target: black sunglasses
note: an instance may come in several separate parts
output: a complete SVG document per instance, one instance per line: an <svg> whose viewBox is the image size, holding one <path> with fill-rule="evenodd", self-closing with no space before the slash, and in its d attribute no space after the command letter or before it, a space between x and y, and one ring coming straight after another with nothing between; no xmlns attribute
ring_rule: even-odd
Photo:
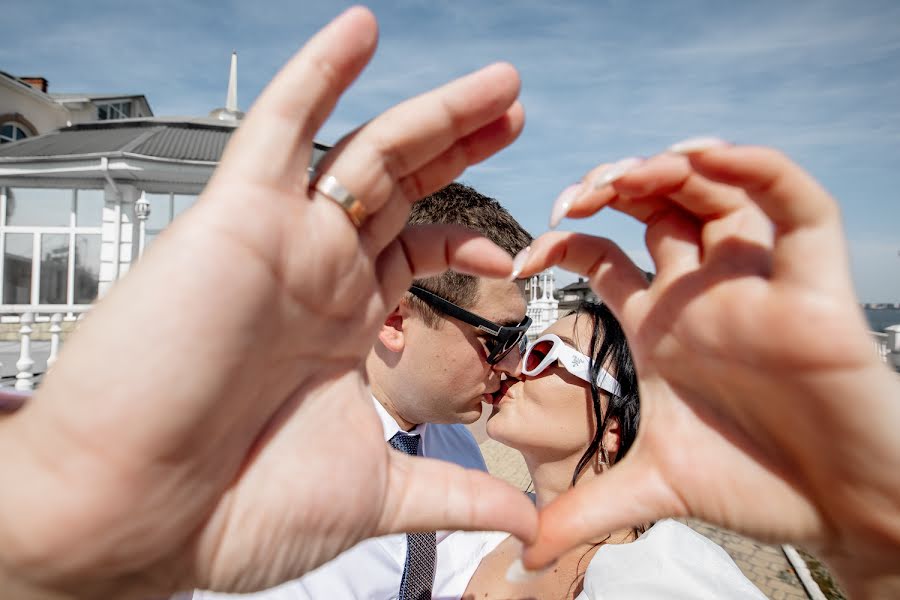
<svg viewBox="0 0 900 600"><path fill-rule="evenodd" d="M413 285L408 291L432 307L445 315L455 318L480 330L491 336L484 341L488 351L487 363L493 365L498 363L514 348L518 347L521 355L527 346L526 333L532 321L527 315L517 326L506 326L495 323L465 309L421 287Z"/></svg>

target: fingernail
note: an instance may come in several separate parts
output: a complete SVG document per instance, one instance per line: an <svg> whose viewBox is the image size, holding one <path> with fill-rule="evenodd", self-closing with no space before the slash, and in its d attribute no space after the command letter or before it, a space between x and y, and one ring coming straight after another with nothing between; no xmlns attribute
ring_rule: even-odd
<svg viewBox="0 0 900 600"><path fill-rule="evenodd" d="M511 281L516 280L527 263L530 256L531 246L528 246L518 252L513 261L513 271L509 279Z"/></svg>
<svg viewBox="0 0 900 600"><path fill-rule="evenodd" d="M542 576L548 572L554 567L555 562L542 569L536 570L530 570L525 568L521 559L517 558L510 565L506 573L506 580L512 583L523 583L531 581Z"/></svg>
<svg viewBox="0 0 900 600"><path fill-rule="evenodd" d="M642 159L635 157L629 157L612 164L599 172L594 178L590 186L592 190L597 190L613 183L638 166L643 163Z"/></svg>
<svg viewBox="0 0 900 600"><path fill-rule="evenodd" d="M705 136L707 137L696 137L687 139L672 145L668 150L675 153L686 154L701 152L716 148L720 148L729 145L728 142L716 137Z"/></svg>
<svg viewBox="0 0 900 600"><path fill-rule="evenodd" d="M580 182L569 186L563 190L555 200L551 213L549 225L550 229L555 229L559 224L567 215L574 199L576 198L581 187Z"/></svg>

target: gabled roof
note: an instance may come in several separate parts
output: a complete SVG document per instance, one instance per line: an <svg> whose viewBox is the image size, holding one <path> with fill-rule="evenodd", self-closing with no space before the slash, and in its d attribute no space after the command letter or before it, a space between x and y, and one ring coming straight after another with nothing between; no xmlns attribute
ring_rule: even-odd
<svg viewBox="0 0 900 600"><path fill-rule="evenodd" d="M65 109L51 98L48 94L36 89L29 84L23 81L17 77L1 70L0 71L0 82L7 85L43 102L53 106L57 110L64 111Z"/></svg>

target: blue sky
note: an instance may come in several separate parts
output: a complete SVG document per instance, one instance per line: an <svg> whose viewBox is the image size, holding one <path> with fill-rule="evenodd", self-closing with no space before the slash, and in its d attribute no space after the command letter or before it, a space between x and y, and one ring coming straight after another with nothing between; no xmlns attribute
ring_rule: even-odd
<svg viewBox="0 0 900 600"><path fill-rule="evenodd" d="M633 155L650 155L685 137L712 134L737 142L764 143L782 148L820 179L842 203L859 300L900 302L900 6L896 0L837 2L601 1L554 3L543 1L399 0L370 3L381 24L381 42L374 61L345 97L318 137L327 143L396 102L498 59L512 62L521 70L527 125L516 145L465 173L462 179L501 201L535 236L545 230L550 205L558 192L597 163ZM239 103L246 110L272 75L308 37L350 3L277 0L198 2L159 0L141 5L108 1L69 2L41 0L4 6L4 42L0 50L0 69L18 75L44 75L56 92L145 93L156 115L203 115L224 103L230 51L239 52ZM613 237L643 267L650 268L639 225L625 217L607 212L586 221L566 221L564 227ZM564 284L574 277L558 274Z"/></svg>

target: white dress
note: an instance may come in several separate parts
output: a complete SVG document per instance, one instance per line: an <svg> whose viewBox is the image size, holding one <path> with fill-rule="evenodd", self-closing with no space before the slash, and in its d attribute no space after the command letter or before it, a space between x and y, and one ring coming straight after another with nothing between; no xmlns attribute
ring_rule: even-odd
<svg viewBox="0 0 900 600"><path fill-rule="evenodd" d="M585 575L582 592L575 600L710 599L766 600L765 596L746 578L731 558L720 546L688 527L670 518L658 522L632 543L602 545L592 558ZM485 555L497 547L509 534L499 532L455 532L454 534L486 536ZM466 589L455 590L454 596L441 596L460 598Z"/></svg>

